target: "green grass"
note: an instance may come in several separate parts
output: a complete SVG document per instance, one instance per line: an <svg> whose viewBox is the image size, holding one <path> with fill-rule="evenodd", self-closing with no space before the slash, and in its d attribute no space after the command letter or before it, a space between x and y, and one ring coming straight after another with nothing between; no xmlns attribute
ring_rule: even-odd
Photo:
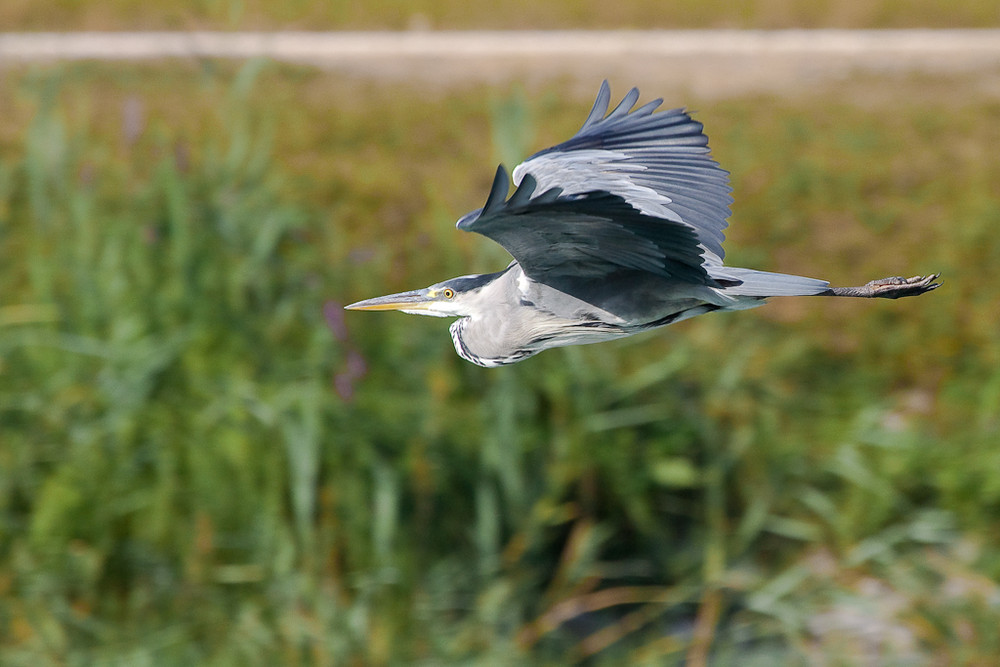
<svg viewBox="0 0 1000 667"><path fill-rule="evenodd" d="M501 7L489 2L460 0L375 0L369 2L289 0L280 4L263 0L179 0L174 2L131 0L104 0L98 3L75 0L6 0L0 8L0 24L7 30L272 30L277 28L304 30L511 29L612 29L743 28L763 29L836 27L841 28L971 28L997 26L998 18L995 3L988 0L955 0L946 4L933 0L828 0L824 2L803 2L796 0L678 0L667 3L628 0L612 3L595 0L553 2L509 1Z"/></svg>
<svg viewBox="0 0 1000 667"><path fill-rule="evenodd" d="M590 104L553 86L538 94L480 88L436 94L351 80L328 73L253 63L240 70L208 63L195 67L57 67L9 71L0 92L0 293L0 661L4 664L560 664L590 657L595 664L663 664L707 654L718 664L796 664L877 654L885 664L979 662L997 653L1000 489L1000 386L996 283L1000 105L965 80L871 78L838 83L838 90L790 99L674 100L701 109L717 156L732 171L737 200L728 249L733 263L817 275L844 285L892 274L944 271L946 287L918 300L885 303L781 300L754 312L709 316L619 343L551 351L511 368L484 371L456 358L442 320L341 311L342 303L504 265L503 250L452 229L455 217L483 203L496 160L525 154L575 130Z"/></svg>

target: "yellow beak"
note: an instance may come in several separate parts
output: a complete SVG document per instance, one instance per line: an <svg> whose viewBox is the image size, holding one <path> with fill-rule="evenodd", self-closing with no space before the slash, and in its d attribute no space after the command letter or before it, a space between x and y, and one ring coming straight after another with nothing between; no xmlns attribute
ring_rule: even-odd
<svg viewBox="0 0 1000 667"><path fill-rule="evenodd" d="M428 295L426 289L422 289L363 300L346 306L345 309L375 311L398 310L410 311L419 310L426 310L433 301Z"/></svg>

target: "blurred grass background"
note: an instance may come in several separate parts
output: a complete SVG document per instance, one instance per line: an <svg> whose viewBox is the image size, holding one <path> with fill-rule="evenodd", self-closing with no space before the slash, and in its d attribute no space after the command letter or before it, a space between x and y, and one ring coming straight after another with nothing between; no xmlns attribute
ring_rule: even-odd
<svg viewBox="0 0 1000 667"><path fill-rule="evenodd" d="M0 664L86 664L668 664L705 657L720 664L986 664L1000 652L1000 370L997 224L1000 219L1000 95L975 77L866 75L788 96L666 100L699 109L717 157L733 174L736 202L727 250L732 264L816 275L844 285L897 273L944 272L945 288L915 301L781 300L749 313L708 316L623 342L551 351L516 366L488 372L458 359L440 319L342 312L342 303L506 265L503 249L452 228L457 216L482 204L497 161L513 162L576 131L591 103L558 79L537 88L468 86L436 91L257 61L241 66L211 62L134 65L85 64L6 68L0 82ZM195 23L225 8L251 4L201 3L189 13ZM618 97L631 83L612 81Z"/></svg>
<svg viewBox="0 0 1000 667"><path fill-rule="evenodd" d="M364 4L347 0L289 0L279 3L262 0L178 0L174 2L133 0L103 0L99 3L76 0L6 0L0 7L0 25L9 30L190 30L194 29L245 30L297 29L302 30L499 29L543 29L758 28L763 29L836 27L840 28L979 27L998 22L998 7L989 0L955 0L945 3L934 0L825 0L819 3L796 0L680 0L667 3L632 0L611 3L600 0L537 2L530 0L508 0L500 10L494 3L459 0L373 0Z"/></svg>

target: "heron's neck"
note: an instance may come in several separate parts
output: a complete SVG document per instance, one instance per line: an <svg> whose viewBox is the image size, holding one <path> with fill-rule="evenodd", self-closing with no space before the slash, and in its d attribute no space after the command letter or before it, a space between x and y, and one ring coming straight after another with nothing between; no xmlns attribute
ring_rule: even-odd
<svg viewBox="0 0 1000 667"><path fill-rule="evenodd" d="M457 354L467 360L482 366L493 367L516 362L537 352L529 347L533 334L525 315L524 298L522 288L528 284L518 264L513 264L506 270L499 273L495 279L478 290L474 300L469 301L471 315L455 321L450 329Z"/></svg>

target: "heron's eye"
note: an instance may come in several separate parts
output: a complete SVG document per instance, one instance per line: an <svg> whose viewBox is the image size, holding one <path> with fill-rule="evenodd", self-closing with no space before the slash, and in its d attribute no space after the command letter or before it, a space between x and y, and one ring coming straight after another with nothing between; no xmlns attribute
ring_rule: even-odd
<svg viewBox="0 0 1000 667"><path fill-rule="evenodd" d="M443 292L444 297L449 300L453 298L455 294L454 290L450 288L445 288Z"/></svg>

